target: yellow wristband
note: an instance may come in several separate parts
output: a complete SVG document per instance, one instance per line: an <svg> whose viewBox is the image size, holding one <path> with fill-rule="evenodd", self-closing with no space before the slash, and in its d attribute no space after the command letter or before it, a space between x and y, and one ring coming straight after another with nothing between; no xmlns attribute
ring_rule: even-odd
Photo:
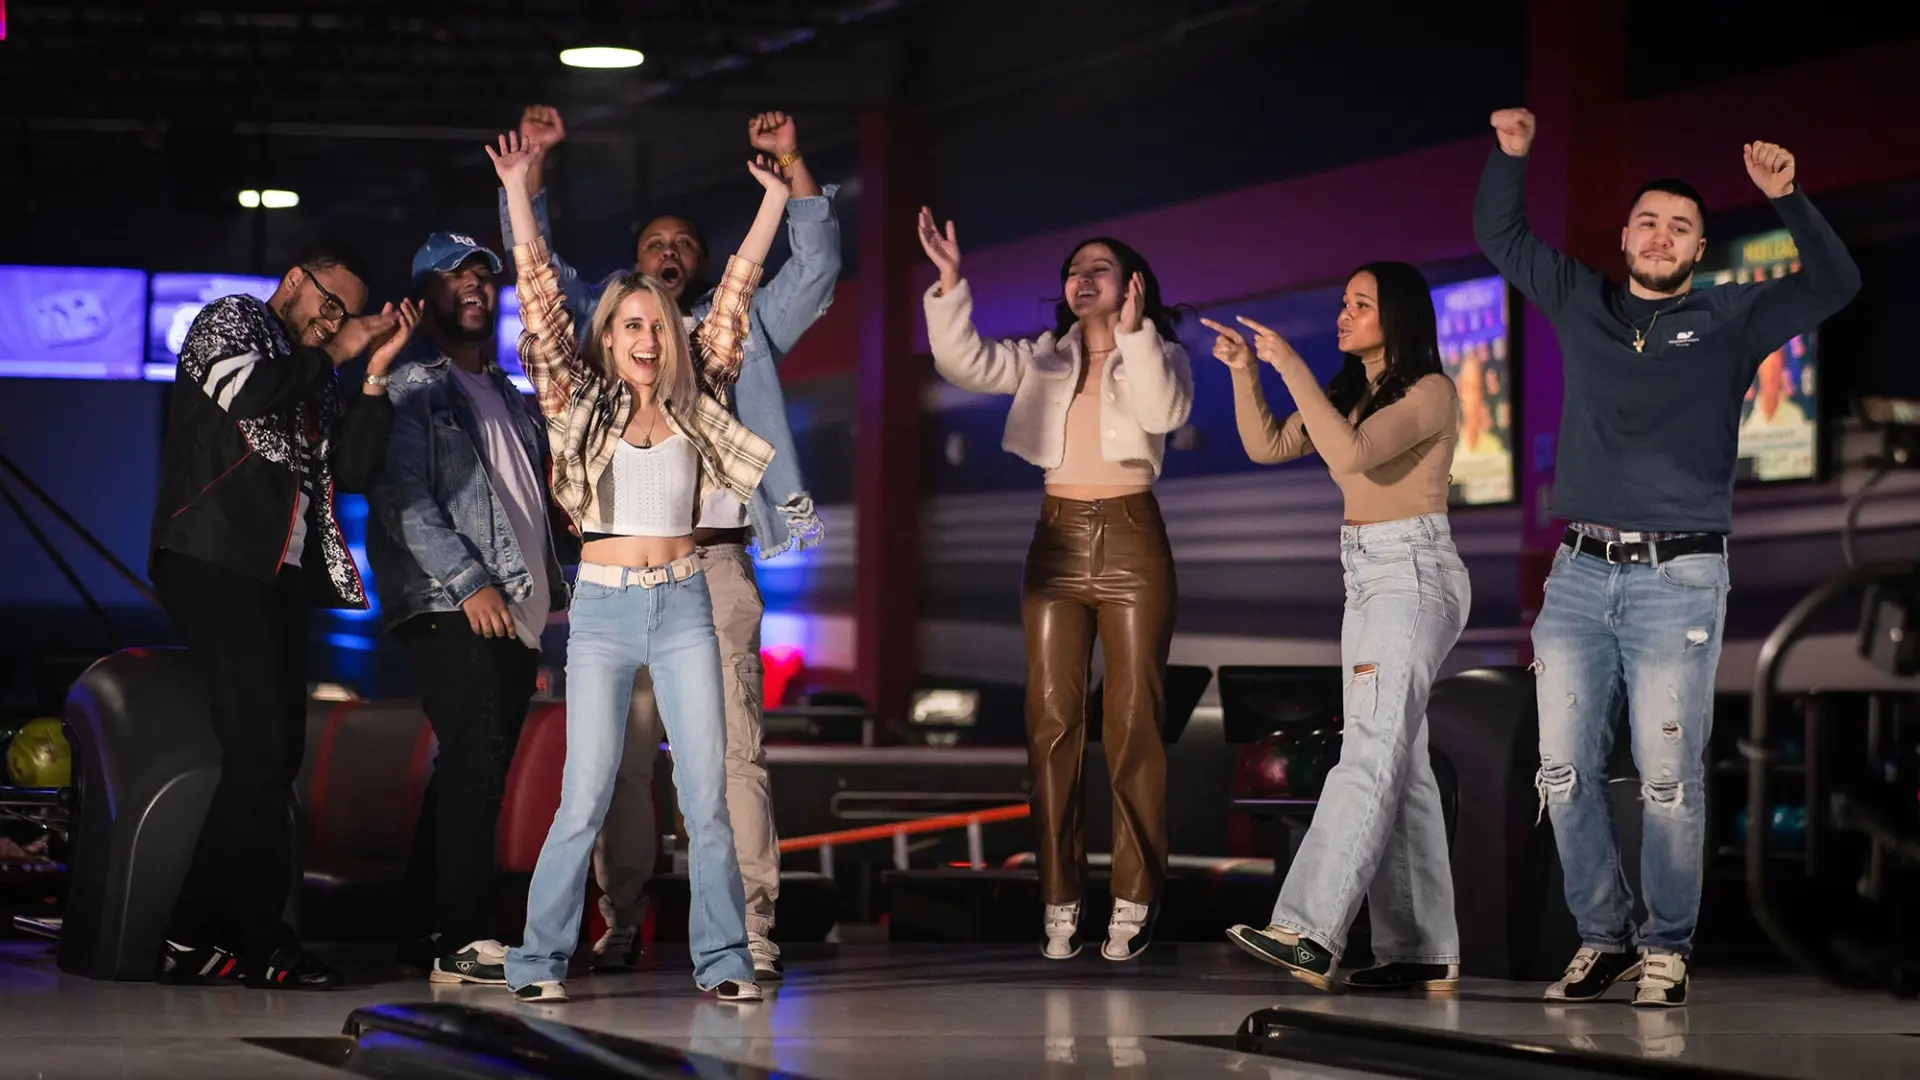
<svg viewBox="0 0 1920 1080"><path fill-rule="evenodd" d="M777 163L780 168L785 169L789 168L792 164L800 160L802 155L796 151L782 156L777 159Z"/></svg>

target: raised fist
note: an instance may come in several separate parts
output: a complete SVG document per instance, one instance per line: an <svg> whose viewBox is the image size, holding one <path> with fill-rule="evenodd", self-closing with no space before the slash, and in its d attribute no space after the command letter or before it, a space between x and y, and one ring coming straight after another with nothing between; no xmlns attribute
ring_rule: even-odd
<svg viewBox="0 0 1920 1080"><path fill-rule="evenodd" d="M543 105L529 105L524 111L517 130L520 136L531 148L542 151L548 150L566 138L566 131L561 115L554 107Z"/></svg>
<svg viewBox="0 0 1920 1080"><path fill-rule="evenodd" d="M1536 124L1534 115L1526 108L1509 108L1494 112L1490 118L1490 124L1495 130L1502 150L1510 156L1525 157L1535 136Z"/></svg>
<svg viewBox="0 0 1920 1080"><path fill-rule="evenodd" d="M1792 192L1795 178L1795 159L1791 153L1779 145L1765 142L1754 142L1743 146L1745 164L1750 177L1759 189L1769 198L1779 198Z"/></svg>
<svg viewBox="0 0 1920 1080"><path fill-rule="evenodd" d="M753 148L776 159L797 152L797 128L791 117L781 112L766 112L753 117L749 123L749 140Z"/></svg>

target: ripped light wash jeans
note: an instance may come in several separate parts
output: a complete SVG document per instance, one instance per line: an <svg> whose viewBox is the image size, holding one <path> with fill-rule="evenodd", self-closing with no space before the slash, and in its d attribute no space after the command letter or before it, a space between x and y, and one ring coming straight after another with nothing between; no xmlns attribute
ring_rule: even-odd
<svg viewBox="0 0 1920 1080"><path fill-rule="evenodd" d="M1340 649L1346 678L1340 761L1329 774L1308 831L1290 867L1270 922L1315 940L1339 956L1363 898L1368 899L1375 963L1453 964L1460 961L1449 848L1440 793L1431 768L1426 707L1435 675L1467 623L1471 599L1469 577L1452 541L1447 516L1438 514L1341 529L1346 597Z"/></svg>
<svg viewBox="0 0 1920 1080"><path fill-rule="evenodd" d="M1548 575L1543 608L1532 630L1540 727L1539 791L1552 823L1563 870L1566 899L1585 946L1612 953L1638 948L1688 955L1700 904L1705 842L1704 755L1711 729L1714 687L1729 589L1725 554L1692 554L1653 564L1611 564L1593 555L1577 555L1562 545ZM1634 759L1642 784L1643 826L1640 879L1648 916L1635 939L1632 926L1633 898L1623 871L1605 770L1621 705L1627 708Z"/></svg>

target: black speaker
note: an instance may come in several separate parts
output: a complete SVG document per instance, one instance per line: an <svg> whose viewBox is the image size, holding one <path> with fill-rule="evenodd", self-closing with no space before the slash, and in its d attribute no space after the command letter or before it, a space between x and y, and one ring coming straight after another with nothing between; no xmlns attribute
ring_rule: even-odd
<svg viewBox="0 0 1920 1080"><path fill-rule="evenodd" d="M1451 853L1463 970L1468 975L1526 981L1549 981L1557 977L1580 943L1566 903L1552 829L1543 816L1534 780L1539 766L1538 719L1533 675L1525 667L1507 666L1466 671L1435 682L1428 705L1429 739L1444 801L1453 790L1449 815L1454 833ZM1624 858L1637 863L1637 816L1617 812ZM1443 759L1456 775L1451 786L1440 775ZM1619 785L1619 794L1630 799L1638 790Z"/></svg>

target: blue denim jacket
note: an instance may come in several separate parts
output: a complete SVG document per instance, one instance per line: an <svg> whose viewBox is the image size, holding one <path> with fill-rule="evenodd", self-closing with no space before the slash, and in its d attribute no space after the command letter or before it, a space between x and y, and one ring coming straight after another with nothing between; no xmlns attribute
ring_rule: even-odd
<svg viewBox="0 0 1920 1080"><path fill-rule="evenodd" d="M833 198L838 187L827 185L822 196L794 198L786 204L791 255L776 276L762 284L753 297L742 369L729 403L743 424L774 447L774 456L747 511L759 558L768 560L790 548L804 550L818 543L824 530L801 471L776 367L799 338L830 306L841 265L840 236ZM578 335L584 340L594 307L607 282L591 284L556 254L552 260ZM545 190L533 196L534 212L551 251L553 246ZM515 244L503 189L498 196L503 241L509 251ZM712 304L705 296L689 312L696 321L705 317Z"/></svg>
<svg viewBox="0 0 1920 1080"><path fill-rule="evenodd" d="M493 489L477 443L478 420L446 357L430 352L402 359L392 370L388 393L394 408L394 421L380 475L367 495L373 521L367 531L366 549L387 627L392 628L420 614L454 611L485 586L498 585L511 602L523 601L533 592L529 569L504 507ZM489 361L488 374L514 414L519 437L537 476L545 483L544 431L501 368ZM567 586L550 536L543 568L556 609L567 601Z"/></svg>

